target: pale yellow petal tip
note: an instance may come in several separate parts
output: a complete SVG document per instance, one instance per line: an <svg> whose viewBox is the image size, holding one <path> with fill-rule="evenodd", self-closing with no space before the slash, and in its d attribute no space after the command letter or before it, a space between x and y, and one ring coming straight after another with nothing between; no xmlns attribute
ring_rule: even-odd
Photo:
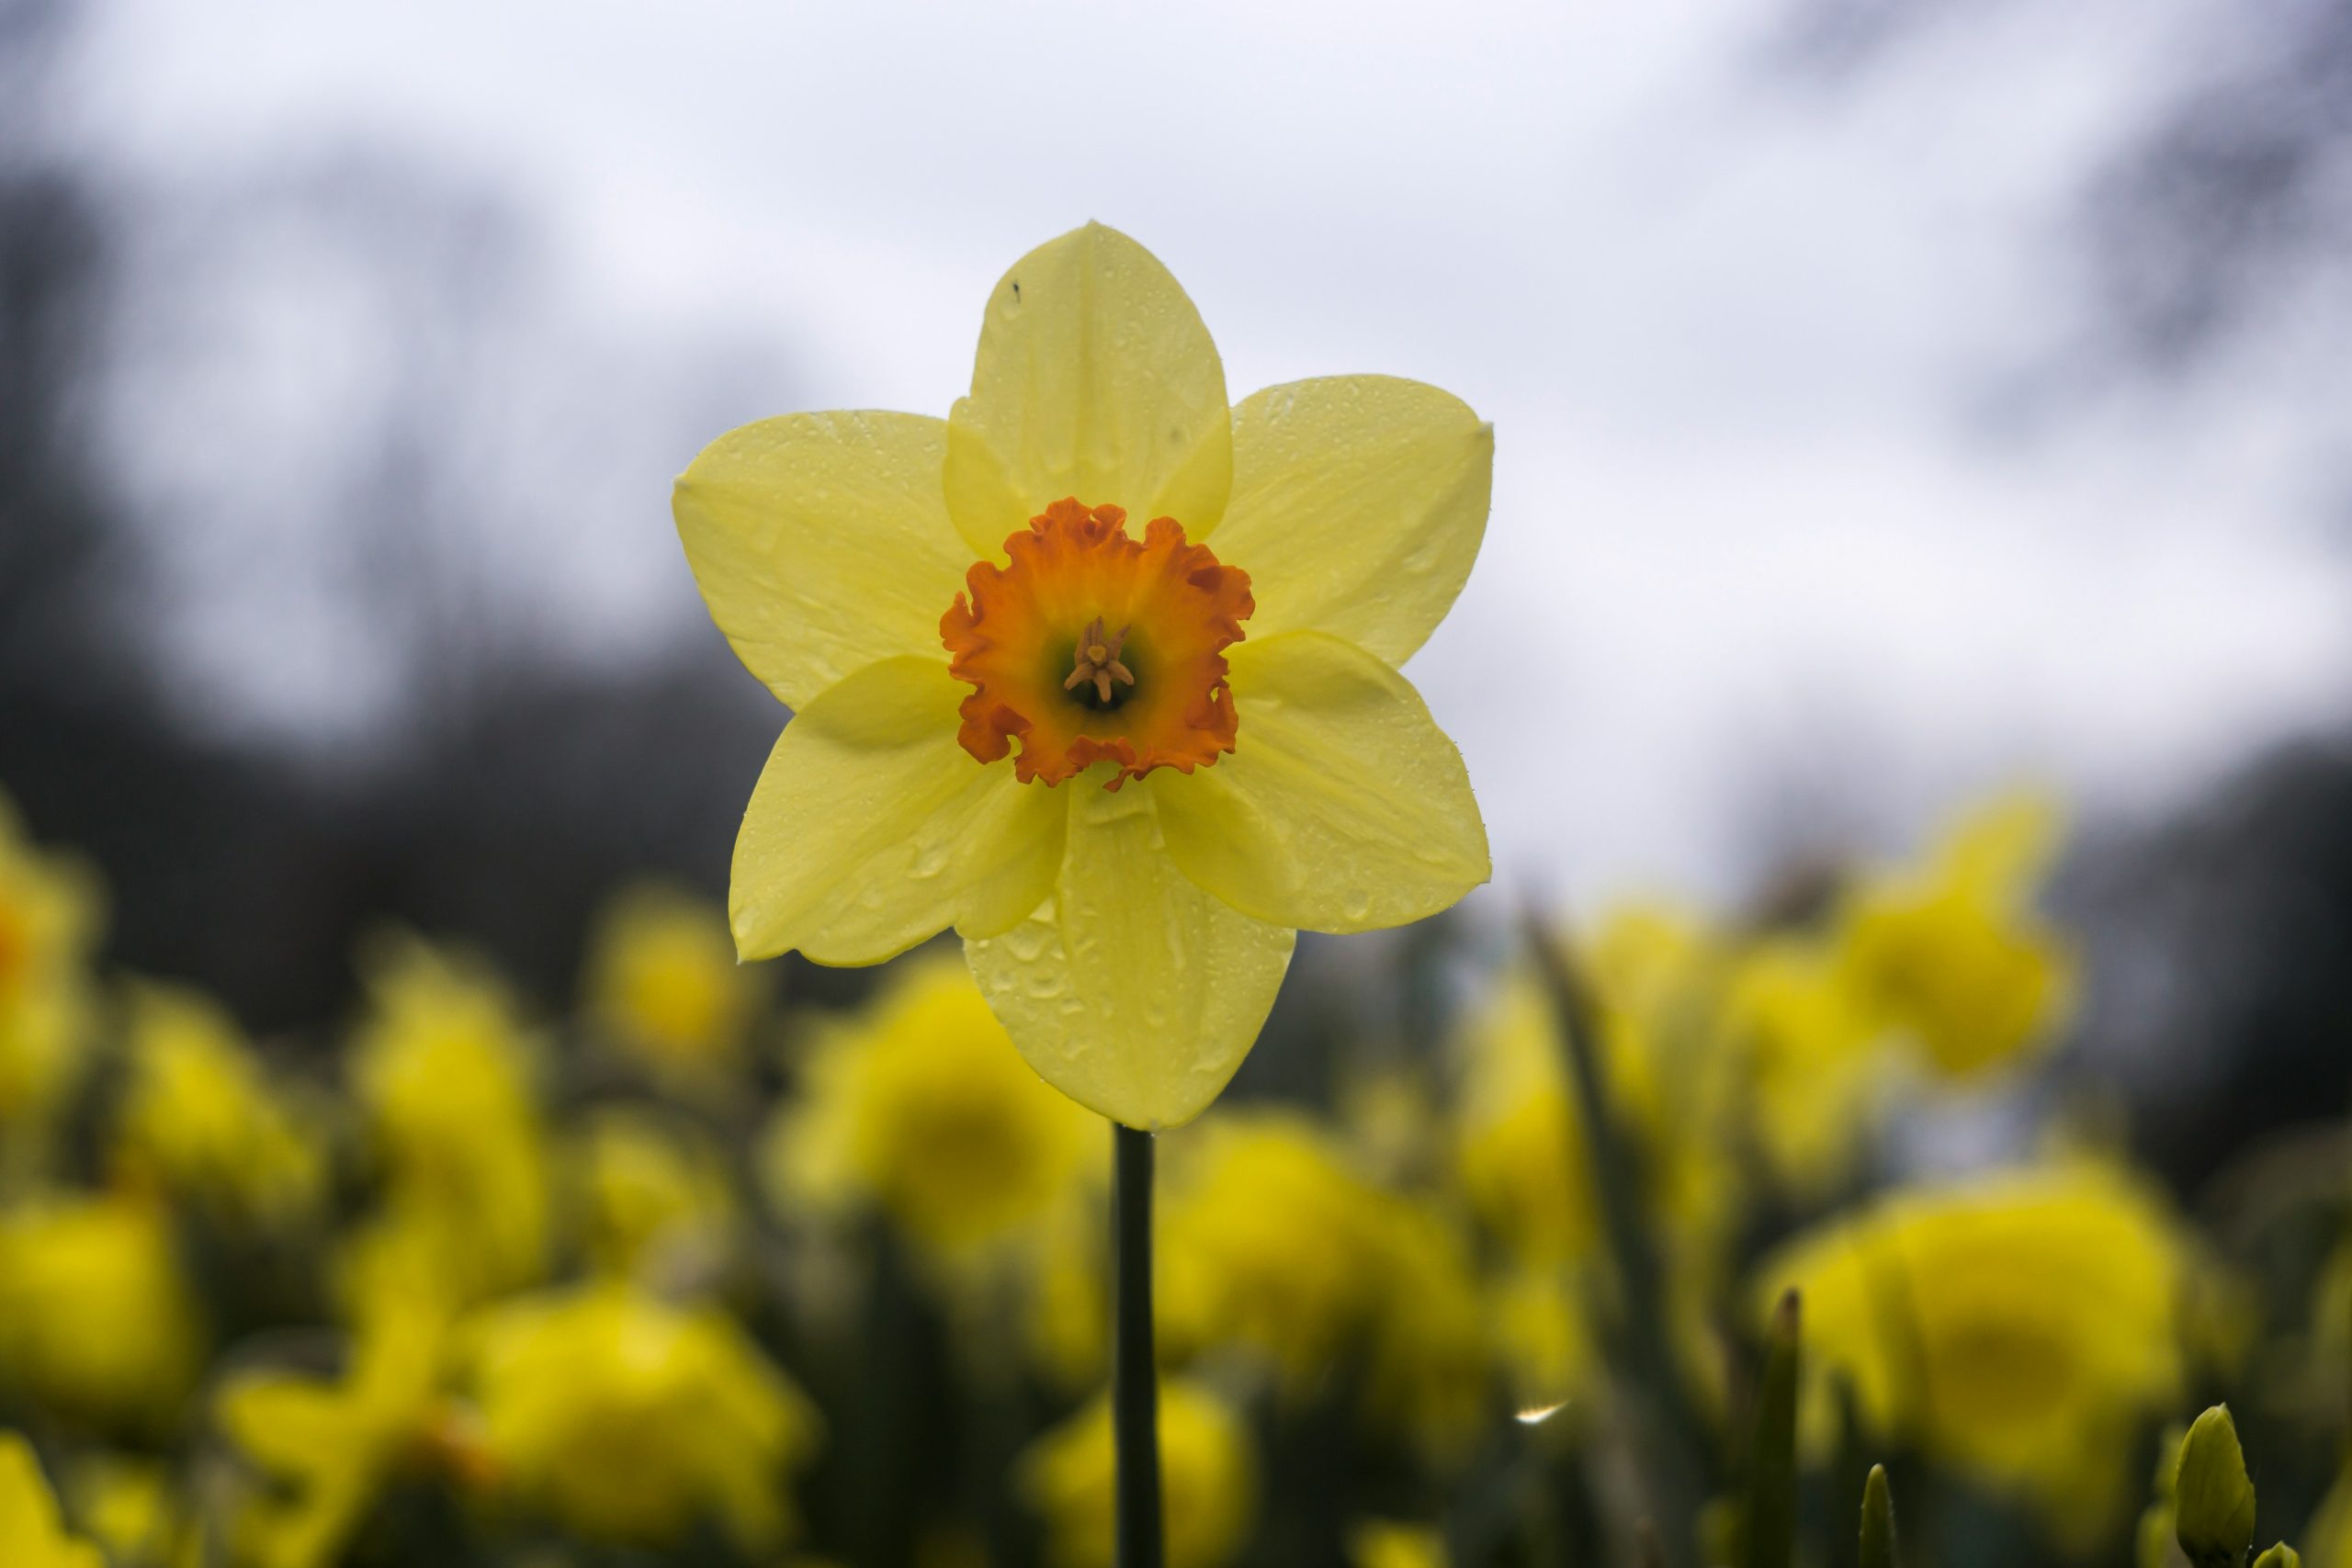
<svg viewBox="0 0 2352 1568"><path fill-rule="evenodd" d="M1221 1098L1246 1053L1213 1086L1187 1085L1182 1092L1163 1089L1139 1095L1116 1089L1101 1089L1080 1077L1064 1083L1040 1074L1042 1080L1077 1105L1106 1121L1138 1131L1154 1134L1171 1132L1191 1124Z"/></svg>
<svg viewBox="0 0 2352 1568"><path fill-rule="evenodd" d="M1053 898L1004 936L965 943L975 981L1015 1045L1039 1077L1075 1102L1114 1122L1144 1130L1165 1130L1191 1122L1218 1098L1253 1046L1272 1006L1295 947L1295 931L1249 919L1192 884L1160 854L1148 809L1092 790L1073 798L1074 823L1064 871Z"/></svg>
<svg viewBox="0 0 2352 1568"><path fill-rule="evenodd" d="M1176 517L1197 542L1223 513L1233 477L1229 399L1213 338L1180 282L1150 250L1114 228L1091 221L1027 252L1001 276L989 297L967 397L954 412L944 485L949 510L974 552L988 555L1048 501L1072 495L1091 505L1118 504L1138 518Z"/></svg>
<svg viewBox="0 0 2352 1568"><path fill-rule="evenodd" d="M1136 1085L1108 1082L1099 1065L1091 1070L1083 1066L1069 1071L1049 1071L1046 1066L1059 1041L1040 1041L1008 1024L1008 1034L1039 1079L1074 1105L1112 1123L1152 1134L1174 1131L1193 1122L1219 1100L1247 1054L1247 1048L1213 1084L1196 1083L1176 1088L1160 1084L1139 1089Z"/></svg>
<svg viewBox="0 0 2352 1568"><path fill-rule="evenodd" d="M1206 1071L1144 1083L1122 1079L1129 1052L1100 1052L1092 1061L1067 1061L1068 1042L1059 1036L1040 1040L994 1008L1018 1049L1041 1079L1077 1105L1108 1121L1146 1133L1171 1132L1193 1122L1219 1100L1257 1041L1258 1027L1250 1027L1223 1040L1206 1039L1201 1043L1203 1055L1216 1064Z"/></svg>
<svg viewBox="0 0 2352 1568"><path fill-rule="evenodd" d="M804 961L823 968L849 969L872 967L894 961L936 937L936 931L901 932L878 942L866 933L853 933L853 940L836 945L820 934L803 934L796 941L764 931L764 917L730 904L729 928L739 965L766 963L796 952Z"/></svg>
<svg viewBox="0 0 2352 1568"><path fill-rule="evenodd" d="M744 902L730 891L729 912L730 931L739 965L772 960L782 955L788 948L776 942L774 938L762 932L758 922Z"/></svg>
<svg viewBox="0 0 2352 1568"><path fill-rule="evenodd" d="M1011 303L1025 303L1018 284L1024 271L1036 270L1041 263L1080 247L1098 248L1113 256L1124 251L1147 262L1163 275L1168 270L1154 253L1125 231L1093 219L1030 248L1001 276L996 290ZM976 365L976 384L979 367Z"/></svg>
<svg viewBox="0 0 2352 1568"><path fill-rule="evenodd" d="M1142 250L1148 250L1124 230L1096 219L1091 218L1047 244L1084 237L1104 238Z"/></svg>
<svg viewBox="0 0 2352 1568"><path fill-rule="evenodd" d="M1344 934L1392 928L1439 914L1493 876L1488 840L1460 751L1437 726L1410 683L1376 654L1324 631L1295 630L1242 648L1234 660L1237 703L1245 715L1242 744L1215 767L1153 782L1166 850L1188 879L1243 914L1272 925Z"/></svg>

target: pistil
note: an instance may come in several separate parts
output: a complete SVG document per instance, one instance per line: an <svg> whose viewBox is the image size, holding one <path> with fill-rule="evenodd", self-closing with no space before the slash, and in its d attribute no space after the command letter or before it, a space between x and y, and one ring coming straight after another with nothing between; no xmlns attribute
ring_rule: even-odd
<svg viewBox="0 0 2352 1568"><path fill-rule="evenodd" d="M1064 691L1076 691L1082 685L1091 683L1099 702L1107 705L1112 698L1114 682L1132 686L1136 679L1119 657L1128 628L1123 626L1116 633L1106 635L1104 619L1099 615L1093 619L1080 637L1075 651L1075 666L1064 683Z"/></svg>

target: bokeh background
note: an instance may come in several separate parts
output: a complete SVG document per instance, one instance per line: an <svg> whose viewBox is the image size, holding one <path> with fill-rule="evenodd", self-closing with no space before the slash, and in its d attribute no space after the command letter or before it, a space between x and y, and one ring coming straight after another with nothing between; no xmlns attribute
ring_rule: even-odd
<svg viewBox="0 0 2352 1568"><path fill-rule="evenodd" d="M121 957L215 985L259 1023L315 1021L336 1006L354 926L386 911L479 940L536 980L560 979L590 892L622 872L657 867L716 886L741 799L778 718L707 626L666 520L666 482L715 431L807 406L944 410L967 378L978 300L1010 257L1088 216L1126 227L1170 262L1219 335L1234 387L1373 367L1454 389L1498 425L1500 460L1490 538L1464 601L1412 671L1468 757L1496 837L1499 895L1744 890L1793 854L1905 841L1968 793L2023 776L2062 788L2103 845L2085 891L2179 986L2324 985L2344 953L2346 850L2335 842L2352 625L2346 559L2352 23L2343 6L1806 0L1644 6L1201 6L1160 17L1122 6L320 6L10 0L6 11L6 550L0 774L45 833L88 846L119 886ZM2165 1072L2289 1079L2294 1003L2168 996Z"/></svg>
<svg viewBox="0 0 2352 1568"><path fill-rule="evenodd" d="M668 520L669 479L716 433L767 412L842 406L944 412L964 385L985 290L1026 247L1093 217L1152 246L1199 301L1237 391L1313 374L1379 369L1451 389L1498 427L1496 505L1469 590L1409 672L1465 751L1494 839L1497 883L1436 928L1346 942L1309 941L1236 1099L1325 1102L1356 1040L1433 1037L1429 966L1499 948L1522 902L1589 921L1630 896L1766 908L1828 863L1916 854L1964 804L2023 784L2066 807L2046 900L2080 951L2058 1075L2110 1094L2120 1139L2184 1195L2261 1139L2342 1118L2352 1092L2352 6L2342 0L1690 0L1655 5L768 6L0 0L0 783L37 840L74 847L107 886L106 964L202 987L252 1032L316 1052L364 1005L359 952L388 921L471 948L547 1006L573 996L607 896L649 874L716 897L747 789L783 718L703 614ZM2041 1123L1999 1095L1905 1128L1896 1167L1932 1172L2018 1154ZM783 961L765 984L813 1010L854 1007L875 980Z"/></svg>

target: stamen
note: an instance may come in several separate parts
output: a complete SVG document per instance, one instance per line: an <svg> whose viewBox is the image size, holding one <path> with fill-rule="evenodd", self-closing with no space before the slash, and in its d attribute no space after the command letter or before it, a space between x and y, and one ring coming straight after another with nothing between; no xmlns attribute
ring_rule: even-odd
<svg viewBox="0 0 2352 1568"><path fill-rule="evenodd" d="M958 743L980 763L992 763L1013 752L1016 779L1057 785L1100 762L1118 765L1102 787L1114 790L1162 766L1190 773L1235 750L1237 720L1222 650L1243 637L1241 624L1254 609L1246 571L1219 563L1206 547L1190 544L1175 518L1154 518L1139 541L1127 534L1124 509L1064 498L1005 539L1006 563L976 562L940 626L953 676L975 688L959 705ZM1102 615L1073 627L1069 606L1117 605L1126 624L1114 631ZM1131 627L1148 641L1148 662L1132 667L1122 656Z"/></svg>
<svg viewBox="0 0 2352 1568"><path fill-rule="evenodd" d="M1108 705L1112 699L1114 682L1132 686L1136 678L1119 658L1128 628L1123 626L1115 634L1106 634L1104 618L1098 615L1085 627L1075 650L1075 666L1065 681L1063 690L1075 691L1083 685L1092 684L1098 703Z"/></svg>

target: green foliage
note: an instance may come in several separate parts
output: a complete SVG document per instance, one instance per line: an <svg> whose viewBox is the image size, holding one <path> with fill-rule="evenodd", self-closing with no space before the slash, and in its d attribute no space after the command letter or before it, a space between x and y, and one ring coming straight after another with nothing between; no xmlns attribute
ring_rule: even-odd
<svg viewBox="0 0 2352 1568"><path fill-rule="evenodd" d="M1899 1568L1901 1559L1891 1489L1883 1465L1873 1465L1867 1479L1862 1505L1860 1538L1859 1568Z"/></svg>
<svg viewBox="0 0 2352 1568"><path fill-rule="evenodd" d="M1742 1558L1747 1568L1789 1568L1794 1554L1797 1498L1797 1411L1802 1354L1801 1305L1797 1292L1783 1293L1772 1317L1758 1398L1741 1539Z"/></svg>

